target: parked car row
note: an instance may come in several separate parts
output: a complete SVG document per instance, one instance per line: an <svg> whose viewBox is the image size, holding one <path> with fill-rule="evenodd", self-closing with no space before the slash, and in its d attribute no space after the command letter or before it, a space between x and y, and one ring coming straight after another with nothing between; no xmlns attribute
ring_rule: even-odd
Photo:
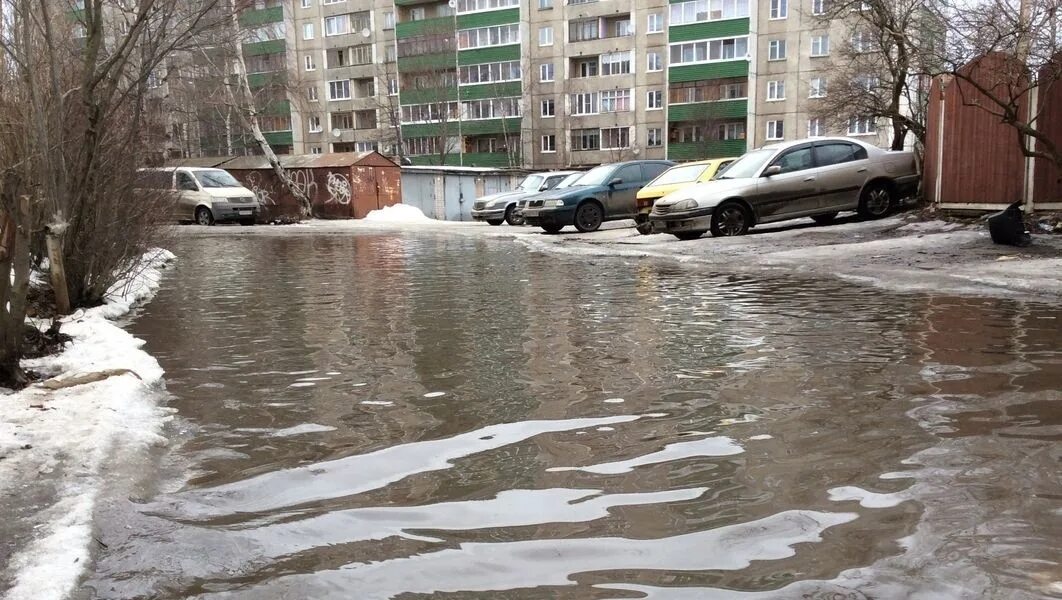
<svg viewBox="0 0 1062 600"><path fill-rule="evenodd" d="M200 225L210 225L223 222L237 222L243 225L255 225L262 209L255 194L244 186L225 170L214 168L182 168L146 168L139 171L138 189L157 191L173 199L173 218L179 222L193 222Z"/></svg>
<svg viewBox="0 0 1062 600"><path fill-rule="evenodd" d="M569 224L581 232L592 232L609 220L634 219L639 233L669 233L683 240L694 239L709 231L715 236L741 236L757 225L805 217L827 224L843 211L855 211L867 219L885 217L899 200L916 192L919 178L914 152L884 150L860 140L839 137L806 139L766 146L737 157L678 164L664 160L636 160L598 166L584 173L561 171L528 176L516 190L478 199L472 217L498 226L503 221L540 227L548 233L556 233Z"/></svg>

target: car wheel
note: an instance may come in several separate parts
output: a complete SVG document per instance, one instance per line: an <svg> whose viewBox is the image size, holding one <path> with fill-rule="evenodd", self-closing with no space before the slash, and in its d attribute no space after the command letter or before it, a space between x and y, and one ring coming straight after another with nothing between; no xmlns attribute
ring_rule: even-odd
<svg viewBox="0 0 1062 600"><path fill-rule="evenodd" d="M516 206L510 206L506 211L504 219L507 224L511 226L521 226L524 224L524 220L521 215L516 214Z"/></svg>
<svg viewBox="0 0 1062 600"><path fill-rule="evenodd" d="M600 205L592 201L581 204L577 209L575 215L575 227L582 233L597 231L603 222L603 211Z"/></svg>
<svg viewBox="0 0 1062 600"><path fill-rule="evenodd" d="M211 211L206 207L200 207L196 209L195 216L195 223L199 225L206 226L214 225L215 221Z"/></svg>
<svg viewBox="0 0 1062 600"><path fill-rule="evenodd" d="M487 223L492 226L500 226L503 222L503 220L487 220Z"/></svg>
<svg viewBox="0 0 1062 600"><path fill-rule="evenodd" d="M636 224L636 229L639 234L644 235L649 235L653 233L653 226L651 222L644 222Z"/></svg>
<svg viewBox="0 0 1062 600"><path fill-rule="evenodd" d="M892 194L888 186L883 183L873 183L865 188L861 195L858 210L859 215L865 219L877 219L885 216L891 211L893 204Z"/></svg>
<svg viewBox="0 0 1062 600"><path fill-rule="evenodd" d="M692 231L674 232L673 235L680 240L686 241L693 240L700 238L706 231L700 230L696 231Z"/></svg>
<svg viewBox="0 0 1062 600"><path fill-rule="evenodd" d="M564 227L561 225L551 224L553 225L541 225L542 229L548 234L556 234L560 232Z"/></svg>
<svg viewBox="0 0 1062 600"><path fill-rule="evenodd" d="M749 210L742 204L738 202L726 202L713 211L710 227L712 235L718 237L743 235L751 228L752 220Z"/></svg>
<svg viewBox="0 0 1062 600"><path fill-rule="evenodd" d="M837 212L826 213L817 215L813 215L811 218L817 223L821 225L825 225L833 222L836 218L838 214Z"/></svg>

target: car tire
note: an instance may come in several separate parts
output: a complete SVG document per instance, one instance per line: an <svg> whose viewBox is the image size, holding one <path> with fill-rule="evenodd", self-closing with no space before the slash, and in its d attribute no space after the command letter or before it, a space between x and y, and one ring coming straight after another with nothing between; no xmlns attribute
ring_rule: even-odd
<svg viewBox="0 0 1062 600"><path fill-rule="evenodd" d="M542 225L541 228L548 234L557 234L563 229L563 225L551 224L553 225Z"/></svg>
<svg viewBox="0 0 1062 600"><path fill-rule="evenodd" d="M195 224L205 226L215 225L215 220L209 208L205 207L198 207L195 212Z"/></svg>
<svg viewBox="0 0 1062 600"><path fill-rule="evenodd" d="M744 235L752 227L752 216L748 208L740 202L731 201L723 203L713 211L710 225L710 229L713 236L718 237Z"/></svg>
<svg viewBox="0 0 1062 600"><path fill-rule="evenodd" d="M494 226L499 226L505 221L503 220L495 220L491 219L493 220L488 220L486 221L489 225Z"/></svg>
<svg viewBox="0 0 1062 600"><path fill-rule="evenodd" d="M704 230L698 230L696 231L690 231L674 232L673 235L680 240L684 241L688 241L697 239L701 237L705 232Z"/></svg>
<svg viewBox="0 0 1062 600"><path fill-rule="evenodd" d="M865 219L879 219L887 216L893 207L893 199L891 190L885 183L877 182L869 185L864 189L860 197L858 212L861 217Z"/></svg>
<svg viewBox="0 0 1062 600"><path fill-rule="evenodd" d="M604 219L604 211L599 203L591 201L587 201L578 206L575 212L574 220L574 224L577 230L583 233L593 232L599 229Z"/></svg>
<svg viewBox="0 0 1062 600"><path fill-rule="evenodd" d="M652 223L647 221L648 222L636 223L636 230L639 234L644 235L650 235L654 233Z"/></svg>
<svg viewBox="0 0 1062 600"><path fill-rule="evenodd" d="M817 215L813 215L811 218L818 224L822 225L826 225L832 223L836 218L839 212L831 212Z"/></svg>
<svg viewBox="0 0 1062 600"><path fill-rule="evenodd" d="M516 209L515 205L507 208L505 213L504 220L509 226L522 226L524 223L522 216L516 214Z"/></svg>

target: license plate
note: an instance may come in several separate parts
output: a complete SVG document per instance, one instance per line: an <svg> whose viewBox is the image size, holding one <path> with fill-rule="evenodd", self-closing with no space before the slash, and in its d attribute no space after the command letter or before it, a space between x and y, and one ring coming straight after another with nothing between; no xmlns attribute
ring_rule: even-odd
<svg viewBox="0 0 1062 600"><path fill-rule="evenodd" d="M253 213L252 209L238 209L238 214L245 215L249 215Z"/></svg>

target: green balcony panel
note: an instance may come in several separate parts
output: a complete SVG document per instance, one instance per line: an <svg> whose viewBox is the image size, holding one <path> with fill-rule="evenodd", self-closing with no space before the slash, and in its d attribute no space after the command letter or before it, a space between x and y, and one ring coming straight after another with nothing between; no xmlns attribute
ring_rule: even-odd
<svg viewBox="0 0 1062 600"><path fill-rule="evenodd" d="M269 132L263 134L270 146L278 146L293 145L293 135L291 131L282 131L280 132Z"/></svg>
<svg viewBox="0 0 1062 600"><path fill-rule="evenodd" d="M463 50L459 52L458 60L458 64L463 65L469 65L496 62L520 60L520 44L511 44L513 45L499 46L486 48Z"/></svg>
<svg viewBox="0 0 1062 600"><path fill-rule="evenodd" d="M457 29L467 29L499 25L519 23L520 17L519 7L511 9L488 11L462 15L457 16Z"/></svg>
<svg viewBox="0 0 1062 600"><path fill-rule="evenodd" d="M471 135L494 134L499 134L518 135L521 130L521 117L513 117L511 118L467 121L461 122L461 134L466 136Z"/></svg>
<svg viewBox="0 0 1062 600"><path fill-rule="evenodd" d="M687 104L674 104L668 106L668 122L708 121L720 119L742 119L747 117L747 100L733 100Z"/></svg>
<svg viewBox="0 0 1062 600"><path fill-rule="evenodd" d="M519 153L510 154L505 152L487 153L466 153L462 155L458 152L449 152L445 156L435 155L426 155L409 157L412 164L420 166L439 166L441 162L447 166L470 166L494 168L502 168L519 167L521 163Z"/></svg>
<svg viewBox="0 0 1062 600"><path fill-rule="evenodd" d="M398 59L398 68L400 73L408 73L430 71L444 69L451 69L455 67L458 58L452 53L443 53L441 54L434 54L401 58Z"/></svg>
<svg viewBox="0 0 1062 600"><path fill-rule="evenodd" d="M401 39L424 35L449 33L455 30L453 17L441 17L439 18L425 19L414 21L401 22L396 24L395 32L396 38Z"/></svg>
<svg viewBox="0 0 1062 600"><path fill-rule="evenodd" d="M282 39L243 44L243 51L246 56L252 56L265 54L282 53L286 51L286 42Z"/></svg>
<svg viewBox="0 0 1062 600"><path fill-rule="evenodd" d="M260 108L260 114L270 116L291 115L291 105L289 100L280 100L268 104Z"/></svg>
<svg viewBox="0 0 1062 600"><path fill-rule="evenodd" d="M521 96L522 92L521 82L517 81L511 82L493 83L465 86L460 87L460 96L462 100L474 100L490 98L497 98Z"/></svg>
<svg viewBox="0 0 1062 600"><path fill-rule="evenodd" d="M714 158L735 157L744 154L747 150L747 140L716 140L703 142L674 142L668 144L667 153L667 159L683 161Z"/></svg>
<svg viewBox="0 0 1062 600"><path fill-rule="evenodd" d="M670 27L668 33L668 41L672 43L699 40L720 38L741 36L749 34L749 18L742 18L675 26Z"/></svg>
<svg viewBox="0 0 1062 600"><path fill-rule="evenodd" d="M675 66L669 68L668 79L670 83L677 83L737 77L748 76L748 61L741 59L738 60Z"/></svg>
<svg viewBox="0 0 1062 600"><path fill-rule="evenodd" d="M457 88L449 87L451 88L423 89L400 90L400 105L422 104L442 101L447 100L458 100L458 92Z"/></svg>
<svg viewBox="0 0 1062 600"><path fill-rule="evenodd" d="M271 8L241 12L239 16L239 21L242 27L254 27L269 23L280 22L284 21L284 11L282 6L277 6Z"/></svg>
<svg viewBox="0 0 1062 600"><path fill-rule="evenodd" d="M69 14L72 21L80 23L84 23L86 15L86 9L72 9Z"/></svg>
<svg viewBox="0 0 1062 600"><path fill-rule="evenodd" d="M442 123L428 123L420 124L402 125L402 135L404 139L419 137L430 137L439 136L450 137L458 135L458 126L457 121L449 121Z"/></svg>
<svg viewBox="0 0 1062 600"><path fill-rule="evenodd" d="M273 85L281 85L287 80L286 73L282 71L277 72L257 73L247 75L249 85L253 89L259 89Z"/></svg>

